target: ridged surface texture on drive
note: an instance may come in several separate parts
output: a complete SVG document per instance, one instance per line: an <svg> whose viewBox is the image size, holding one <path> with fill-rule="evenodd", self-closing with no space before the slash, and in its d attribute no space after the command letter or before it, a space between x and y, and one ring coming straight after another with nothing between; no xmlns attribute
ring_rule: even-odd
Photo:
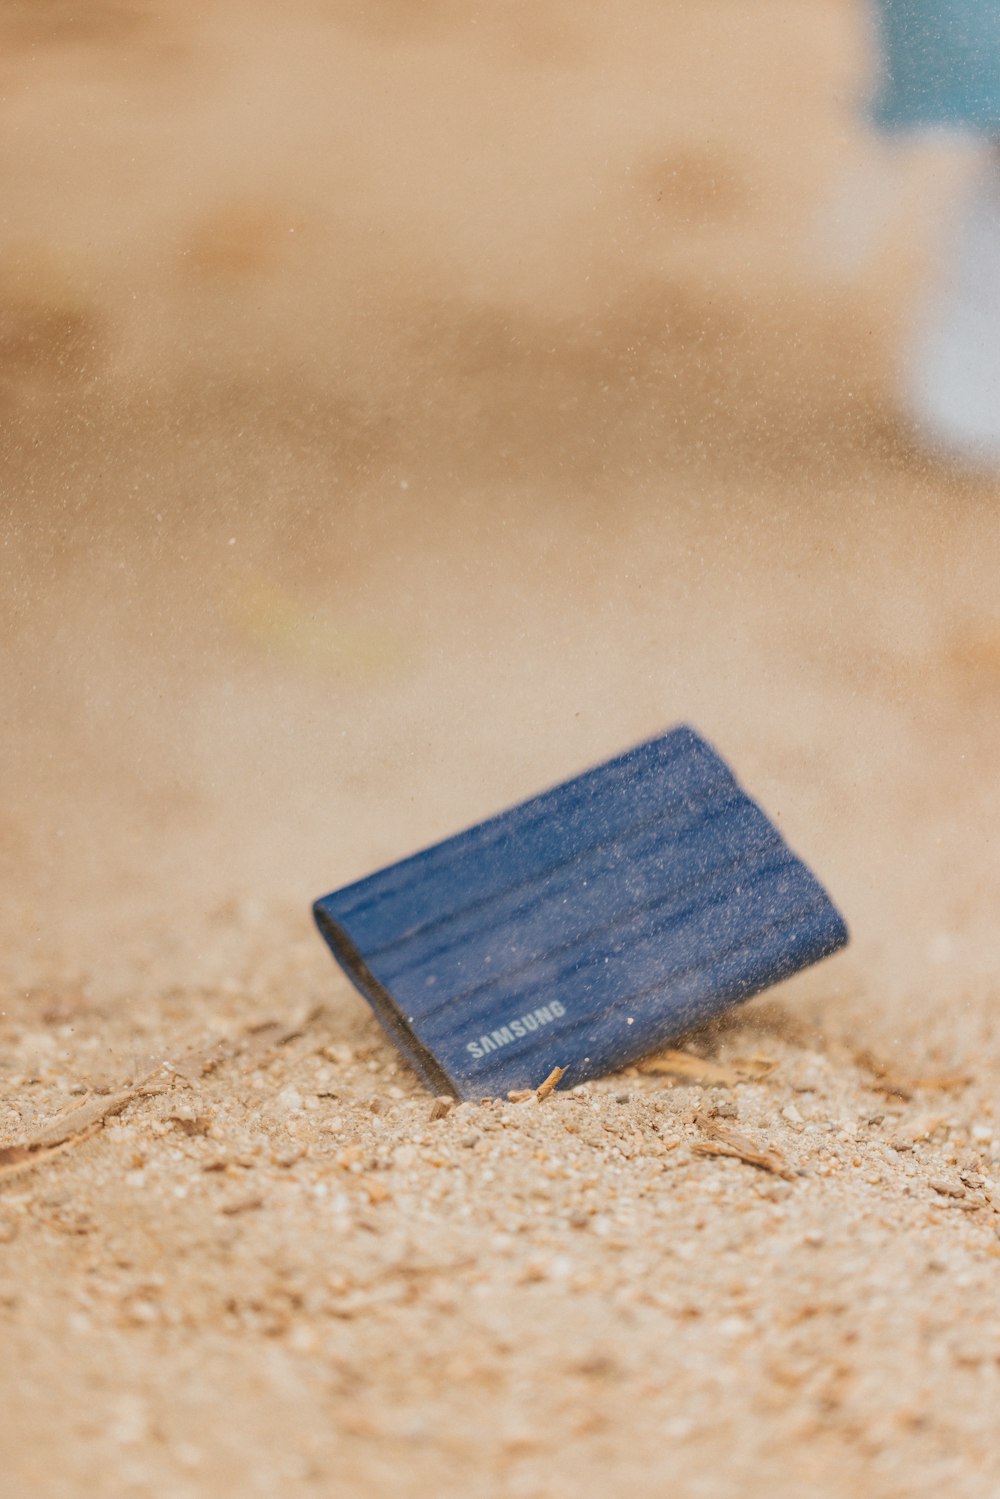
<svg viewBox="0 0 1000 1499"><path fill-rule="evenodd" d="M567 1069L563 1087L618 1069L845 944L848 930L826 893L710 746L688 727L680 727L461 834L319 900L313 909L321 932L396 1044L432 1089L474 1099L537 1086L556 1065Z"/></svg>

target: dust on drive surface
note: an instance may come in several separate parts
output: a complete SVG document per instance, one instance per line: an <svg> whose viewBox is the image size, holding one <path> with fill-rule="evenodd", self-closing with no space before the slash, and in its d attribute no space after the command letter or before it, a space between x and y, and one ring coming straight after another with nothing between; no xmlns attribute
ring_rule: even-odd
<svg viewBox="0 0 1000 1499"><path fill-rule="evenodd" d="M834 0L617 6L336 3L70 6L0 5L3 228L0 255L4 720L0 938L0 1491L11 1496L432 1495L800 1495L996 1495L1000 1369L997 957L1000 653L998 485L939 466L913 443L892 409L892 368L933 215L958 187L963 161L926 150L899 161L897 205L853 281L828 208L867 147L850 107L864 70L859 14ZM689 1078L635 1071L537 1102L438 1107L406 1072L309 927L310 899L685 718L714 740L846 910L854 946L687 1046L722 1069Z"/></svg>

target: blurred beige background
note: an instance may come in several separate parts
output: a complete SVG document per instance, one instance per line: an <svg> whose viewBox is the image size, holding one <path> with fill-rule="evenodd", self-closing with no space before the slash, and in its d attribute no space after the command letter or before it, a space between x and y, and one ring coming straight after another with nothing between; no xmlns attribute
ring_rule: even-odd
<svg viewBox="0 0 1000 1499"><path fill-rule="evenodd" d="M977 1065L985 1097L1000 1066L995 1014L1000 617L997 485L925 453L895 411L895 370L923 273L966 166L961 151L915 145L886 157L864 128L865 20L846 0L578 3L317 0L155 7L140 0L0 2L0 617L4 787L0 819L0 1031L22 1077L45 1055L63 1079L127 1073L135 1057L234 1015L330 1001L370 1043L369 1022L309 928L311 898L683 719L710 736L835 893L855 933L849 953L787 986L789 1008L921 1068ZM41 1374L71 1407L86 1391L59 1361ZM152 1456L135 1492L182 1493ZM69 1457L50 1492L76 1494Z"/></svg>
<svg viewBox="0 0 1000 1499"><path fill-rule="evenodd" d="M2 958L12 980L96 972L110 986L169 928L175 981L213 970L199 924L205 909L235 897L286 903L299 922L309 896L684 717L717 740L849 906L862 971L895 989L927 985L928 945L980 966L972 930L990 930L998 869L978 835L997 798L992 761L1000 669L993 485L950 473L920 452L893 411L894 367L934 222L961 180L961 160L916 147L884 162L861 122L866 70L863 17L849 4L560 6L326 5L177 8L167 17L137 2L82 8L54 1L2 8L4 234L0 243L7 758L12 776L4 846L16 892ZM887 201L878 210L850 184L868 173ZM870 249L852 262L834 243L852 237Z"/></svg>

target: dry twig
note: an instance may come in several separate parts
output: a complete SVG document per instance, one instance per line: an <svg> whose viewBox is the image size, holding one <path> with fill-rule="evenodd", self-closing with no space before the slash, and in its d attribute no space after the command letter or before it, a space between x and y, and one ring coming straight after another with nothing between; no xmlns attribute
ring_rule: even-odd
<svg viewBox="0 0 1000 1499"><path fill-rule="evenodd" d="M187 1054L177 1062L157 1064L149 1073L128 1087L113 1093L91 1097L78 1106L58 1116L23 1140L0 1148L0 1181L26 1172L90 1138L107 1119L119 1113L134 1099L158 1090L147 1086L160 1069L186 1077L202 1075L224 1061L243 1053L254 1059L298 1036L321 1013L317 1008L293 1024L273 1022L257 1027L235 1042L221 1041Z"/></svg>
<svg viewBox="0 0 1000 1499"><path fill-rule="evenodd" d="M142 1083L134 1087L111 1095L92 1098L78 1107L58 1117L22 1141L0 1149L0 1179L27 1171L91 1137L107 1118L117 1114L135 1097L146 1091Z"/></svg>
<svg viewBox="0 0 1000 1499"><path fill-rule="evenodd" d="M742 1134L724 1127L715 1120L703 1114L697 1114L695 1121L710 1139L694 1143L693 1149L700 1154L729 1156L791 1181L795 1176L780 1154L772 1149L754 1142Z"/></svg>
<svg viewBox="0 0 1000 1499"><path fill-rule="evenodd" d="M556 1066L535 1091L534 1097L540 1102L549 1096L554 1090L564 1075L567 1069Z"/></svg>
<svg viewBox="0 0 1000 1499"><path fill-rule="evenodd" d="M776 1069L777 1063L763 1058L742 1059L731 1064L724 1064L681 1050L670 1049L649 1058L638 1064L638 1072L649 1075L661 1075L700 1085L731 1087L741 1082L764 1078Z"/></svg>
<svg viewBox="0 0 1000 1499"><path fill-rule="evenodd" d="M956 1092L967 1086L973 1080L969 1074L960 1072L914 1077L901 1076L868 1049L862 1048L852 1052L856 1064L871 1074L873 1089L889 1097L896 1097L904 1101L909 1100L916 1091Z"/></svg>
<svg viewBox="0 0 1000 1499"><path fill-rule="evenodd" d="M0 1148L0 1184L15 1177L22 1175L92 1137L100 1126L96 1123L80 1134L51 1147L38 1147L27 1144L16 1145Z"/></svg>

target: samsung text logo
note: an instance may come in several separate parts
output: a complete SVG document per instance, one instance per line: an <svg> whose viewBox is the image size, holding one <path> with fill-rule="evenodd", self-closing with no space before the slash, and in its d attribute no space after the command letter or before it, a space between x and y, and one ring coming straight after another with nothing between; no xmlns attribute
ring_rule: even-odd
<svg viewBox="0 0 1000 1499"><path fill-rule="evenodd" d="M473 1059L478 1059L515 1041L565 1015L565 1007L560 1001L554 1000L548 1004L518 1018L467 1044L466 1049Z"/></svg>

